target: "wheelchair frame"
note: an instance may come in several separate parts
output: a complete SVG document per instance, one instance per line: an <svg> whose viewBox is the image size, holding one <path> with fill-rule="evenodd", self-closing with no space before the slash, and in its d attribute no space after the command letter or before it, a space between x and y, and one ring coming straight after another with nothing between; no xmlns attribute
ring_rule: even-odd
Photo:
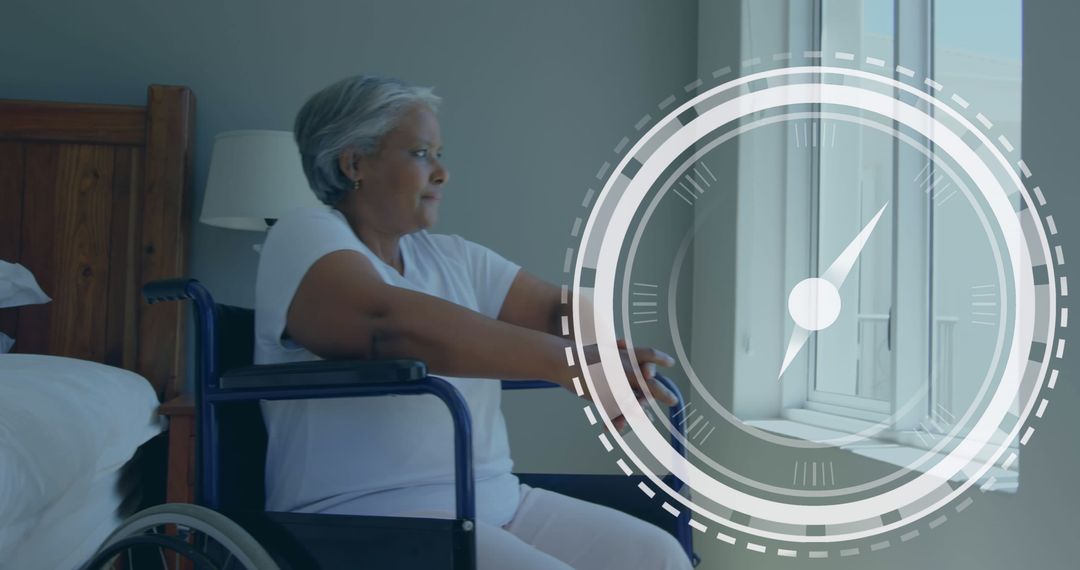
<svg viewBox="0 0 1080 570"><path fill-rule="evenodd" d="M274 400L433 394L449 408L453 423L456 520L433 522L452 534L453 568L475 568L475 494L472 459L471 416L467 404L457 389L443 379L428 375L424 363L414 360L369 361L365 360L329 360L280 364L243 366L225 371L220 371L216 320L219 308L206 288L196 280L183 278L151 282L144 286L143 294L149 303L192 299L198 336L198 365L195 392L198 427L196 442L196 503L238 518L245 528L260 527L259 523L225 509L221 489L221 473L216 459L220 452L218 407L232 403ZM337 528L340 533L356 532L354 526L407 525L412 520L399 517L379 517L267 512L263 512L278 524L290 527L293 538L264 528L260 532L283 545L308 529L312 517L336 523L326 528ZM685 457L685 427L675 418L684 403L680 391L669 379L657 374L658 379L677 396L677 403L669 409L669 422L679 430L671 439L674 449ZM677 518L676 537L695 566L700 560L693 551L688 511L683 508ZM502 381L502 389L529 389L559 387L550 381ZM676 492L687 492L682 482L672 474L664 478Z"/></svg>

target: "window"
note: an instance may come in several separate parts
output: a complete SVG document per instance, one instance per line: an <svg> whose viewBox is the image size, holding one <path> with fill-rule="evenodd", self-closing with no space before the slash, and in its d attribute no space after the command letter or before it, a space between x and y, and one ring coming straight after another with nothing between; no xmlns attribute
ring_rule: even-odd
<svg viewBox="0 0 1080 570"><path fill-rule="evenodd" d="M849 433L881 421L880 437L915 447L931 448L935 439L947 434L974 399L987 373L964 364L984 359L985 344L972 337L985 332L976 325L994 325L993 309L979 309L993 300L993 286L960 294L947 284L972 277L972 236L982 231L974 218L948 218L944 213L949 201L964 199L935 183L947 179L947 165L899 146L893 138L850 123L836 124L823 117L809 126L816 141L805 164L788 158L787 196L806 192L810 200L786 200L788 232L805 233L810 239L788 238L784 246L783 279L789 287L803 278L821 275L841 251L881 208L902 210L882 216L840 292L844 309L833 325L810 336L804 359L786 373L781 398L782 416ZM810 49L827 54L846 52L905 66L948 87L948 93L964 94L985 116L994 118L995 132L1020 147L1021 41L1021 0L976 1L818 0L809 8L791 6L789 39L793 48L808 37ZM747 418L767 407L746 405L737 388L734 400L738 415ZM917 203L902 188L922 184L928 198ZM747 152L744 161L760 160L760 152ZM736 378L742 376L736 357Z"/></svg>

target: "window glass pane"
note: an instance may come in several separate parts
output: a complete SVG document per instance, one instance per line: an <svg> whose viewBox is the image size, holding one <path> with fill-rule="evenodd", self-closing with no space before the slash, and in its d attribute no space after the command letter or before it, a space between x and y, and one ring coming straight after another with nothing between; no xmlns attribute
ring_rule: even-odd
<svg viewBox="0 0 1080 570"><path fill-rule="evenodd" d="M1016 149L1020 149L1021 83L1021 6L1021 0L951 0L934 2L933 57L934 77L949 90L959 94L970 102L972 111L982 113L992 121L994 134L1004 134Z"/></svg>
<svg viewBox="0 0 1080 570"><path fill-rule="evenodd" d="M934 2L933 55L934 75L946 91L958 94L970 103L969 118L981 112L993 125L984 131L994 141L1002 134L1020 157L1021 91L1021 0L952 0ZM944 205L935 209L932 226L932 261L933 273L932 308L934 319L932 353L931 410L944 410L949 416L959 416L976 397L985 372L961 365L966 362L981 362L987 358L978 352L988 344L981 337L1001 326L996 315L996 290L992 278L969 296L950 286L979 270L974 265L980 260L963 247L961 237L982 233L974 219L965 222L949 215L947 209L956 205Z"/></svg>
<svg viewBox="0 0 1080 570"><path fill-rule="evenodd" d="M839 292L843 309L834 324L814 335L816 347L813 386L816 391L880 400L890 400L892 391L892 372L888 333L893 277L892 249L893 245L892 211L885 210ZM819 148L817 206L815 215L817 260L811 272L821 276L844 249L891 199L893 172L892 142L890 137L852 122L831 122L827 118L821 122L822 142ZM893 2L889 0L840 0L822 3L821 51L827 55L838 51L852 53L858 58L873 57L891 61L893 48Z"/></svg>

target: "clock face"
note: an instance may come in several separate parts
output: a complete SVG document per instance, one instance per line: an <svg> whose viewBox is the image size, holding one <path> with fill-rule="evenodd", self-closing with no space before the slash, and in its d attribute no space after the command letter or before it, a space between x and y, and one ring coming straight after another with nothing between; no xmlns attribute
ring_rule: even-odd
<svg viewBox="0 0 1080 570"><path fill-rule="evenodd" d="M1026 423L1064 348L1054 333L1068 313L1058 304L1060 248L1052 252L1038 209L1042 194L1024 185L1030 174L1009 141L993 132L986 118L907 83L853 69L814 66L766 71L725 83L688 101L654 124L611 170L584 227L574 273L574 298L593 297L595 312L575 322L577 338L596 339L602 360L585 371L589 385L620 377L616 339L669 351L678 363L666 372L682 386L686 403L671 420L654 400L647 403L661 420L653 423L636 405L601 412L602 418L624 414L634 431L614 440L636 470L649 476L669 507L690 510L697 526L722 540L778 553L878 550L884 534L899 530L904 541L969 505L968 488L990 488L1007 478L1033 428ZM691 489L692 500L668 488L656 474L673 473ZM630 385L617 381L608 384L619 402L635 402ZM687 449L685 460L671 443L672 437Z"/></svg>

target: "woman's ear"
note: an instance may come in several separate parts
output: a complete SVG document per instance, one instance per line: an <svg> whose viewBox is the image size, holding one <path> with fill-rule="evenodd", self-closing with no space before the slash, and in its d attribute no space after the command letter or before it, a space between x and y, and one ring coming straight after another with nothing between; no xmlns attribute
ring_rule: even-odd
<svg viewBox="0 0 1080 570"><path fill-rule="evenodd" d="M361 166L362 160L362 154L356 150L348 147L339 154L339 167L344 175L351 180L356 181L362 178Z"/></svg>

